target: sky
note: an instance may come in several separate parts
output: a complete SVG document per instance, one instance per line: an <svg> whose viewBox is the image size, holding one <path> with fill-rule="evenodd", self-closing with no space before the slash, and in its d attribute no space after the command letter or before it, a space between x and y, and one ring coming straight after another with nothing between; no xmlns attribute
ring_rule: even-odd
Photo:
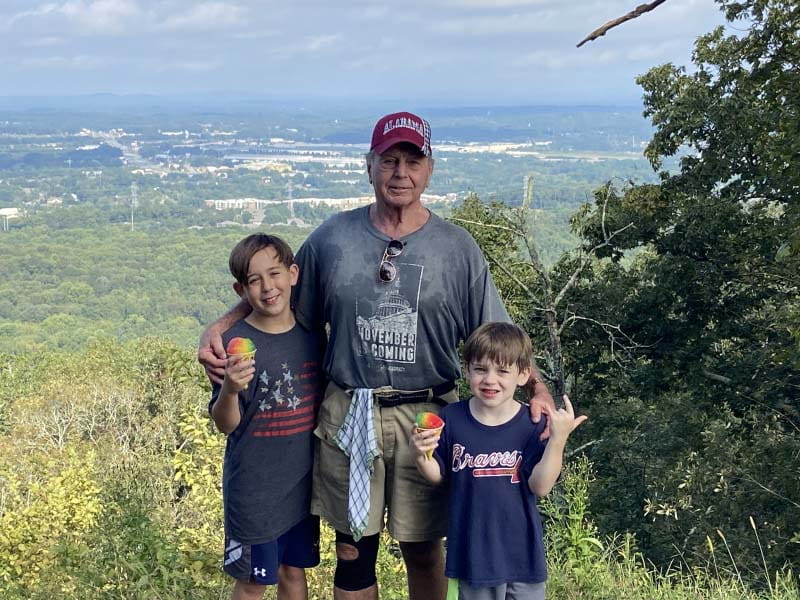
<svg viewBox="0 0 800 600"><path fill-rule="evenodd" d="M689 66L694 40L725 21L714 0L669 0L651 12L611 30L605 36L576 49L576 44L598 26L631 10L645 0L580 0L568 3L558 0L406 0L402 3L335 0L0 0L0 96L64 96L100 93L174 95L237 93L274 97L352 100L412 99L415 104L482 105L638 105L642 94L633 79L653 66L667 62Z"/></svg>

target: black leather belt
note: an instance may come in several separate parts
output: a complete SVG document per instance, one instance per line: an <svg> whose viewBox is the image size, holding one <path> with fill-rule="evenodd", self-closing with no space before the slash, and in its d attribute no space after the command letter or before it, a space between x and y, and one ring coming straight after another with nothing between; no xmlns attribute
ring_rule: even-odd
<svg viewBox="0 0 800 600"><path fill-rule="evenodd" d="M440 397L447 394L454 390L456 386L454 382L447 382L427 389L410 392L406 392L395 390L386 392L382 391L373 391L373 397L377 400L379 407L392 407L410 403L423 402L429 402L443 406L449 404Z"/></svg>

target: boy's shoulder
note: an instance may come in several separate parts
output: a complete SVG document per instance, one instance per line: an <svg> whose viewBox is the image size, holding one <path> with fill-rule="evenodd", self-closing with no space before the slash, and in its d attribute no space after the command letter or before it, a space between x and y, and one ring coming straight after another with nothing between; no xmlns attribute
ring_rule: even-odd
<svg viewBox="0 0 800 600"><path fill-rule="evenodd" d="M234 337L249 337L248 334L259 330L257 330L250 325L242 318L234 323L226 330L222 334L222 339L225 344Z"/></svg>
<svg viewBox="0 0 800 600"><path fill-rule="evenodd" d="M452 402L441 409L440 414L441 418L446 421L449 419L465 419L469 410L469 403L468 399L463 399L459 398L456 402Z"/></svg>

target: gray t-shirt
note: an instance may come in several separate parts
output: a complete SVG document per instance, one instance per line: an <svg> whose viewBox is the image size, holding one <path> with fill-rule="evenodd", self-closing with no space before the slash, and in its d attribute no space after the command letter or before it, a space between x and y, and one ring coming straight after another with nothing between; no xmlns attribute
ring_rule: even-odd
<svg viewBox="0 0 800 600"><path fill-rule="evenodd" d="M239 395L240 425L228 435L223 468L223 496L225 531L228 536L242 543L257 544L272 541L309 515L313 458L313 431L324 386L321 365L324 337L320 332L310 333L298 324L286 333L271 334L258 330L241 319L222 335L225 346L232 337L246 337L252 339L257 349L255 356L256 376ZM209 412L218 398L220 385L214 384Z"/></svg>
<svg viewBox="0 0 800 600"><path fill-rule="evenodd" d="M390 238L376 229L369 219L368 206L333 215L312 233L297 253L300 277L294 296L296 316L310 329L319 330L327 324L331 327L324 366L329 377L341 386L374 388L388 386L402 390L417 390L456 380L460 375L459 343L484 321L510 321L491 278L487 263L476 243L466 230L445 221L433 213L422 228L400 239L405 244L402 254L392 259L398 271L394 282L384 283L378 277L378 268Z"/></svg>

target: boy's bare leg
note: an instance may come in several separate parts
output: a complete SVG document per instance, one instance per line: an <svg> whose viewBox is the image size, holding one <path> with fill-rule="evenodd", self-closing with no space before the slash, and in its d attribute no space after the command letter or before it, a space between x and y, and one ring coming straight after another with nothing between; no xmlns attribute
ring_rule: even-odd
<svg viewBox="0 0 800 600"><path fill-rule="evenodd" d="M265 585L237 580L234 587L232 595L232 600L262 600L266 587Z"/></svg>
<svg viewBox="0 0 800 600"><path fill-rule="evenodd" d="M308 600L308 591L305 570L301 568L284 565L280 565L278 572L277 600Z"/></svg>
<svg viewBox="0 0 800 600"><path fill-rule="evenodd" d="M401 551L407 568L409 595L410 600L445 600L447 589L447 580L444 574L444 553L441 539L427 542L400 542Z"/></svg>

